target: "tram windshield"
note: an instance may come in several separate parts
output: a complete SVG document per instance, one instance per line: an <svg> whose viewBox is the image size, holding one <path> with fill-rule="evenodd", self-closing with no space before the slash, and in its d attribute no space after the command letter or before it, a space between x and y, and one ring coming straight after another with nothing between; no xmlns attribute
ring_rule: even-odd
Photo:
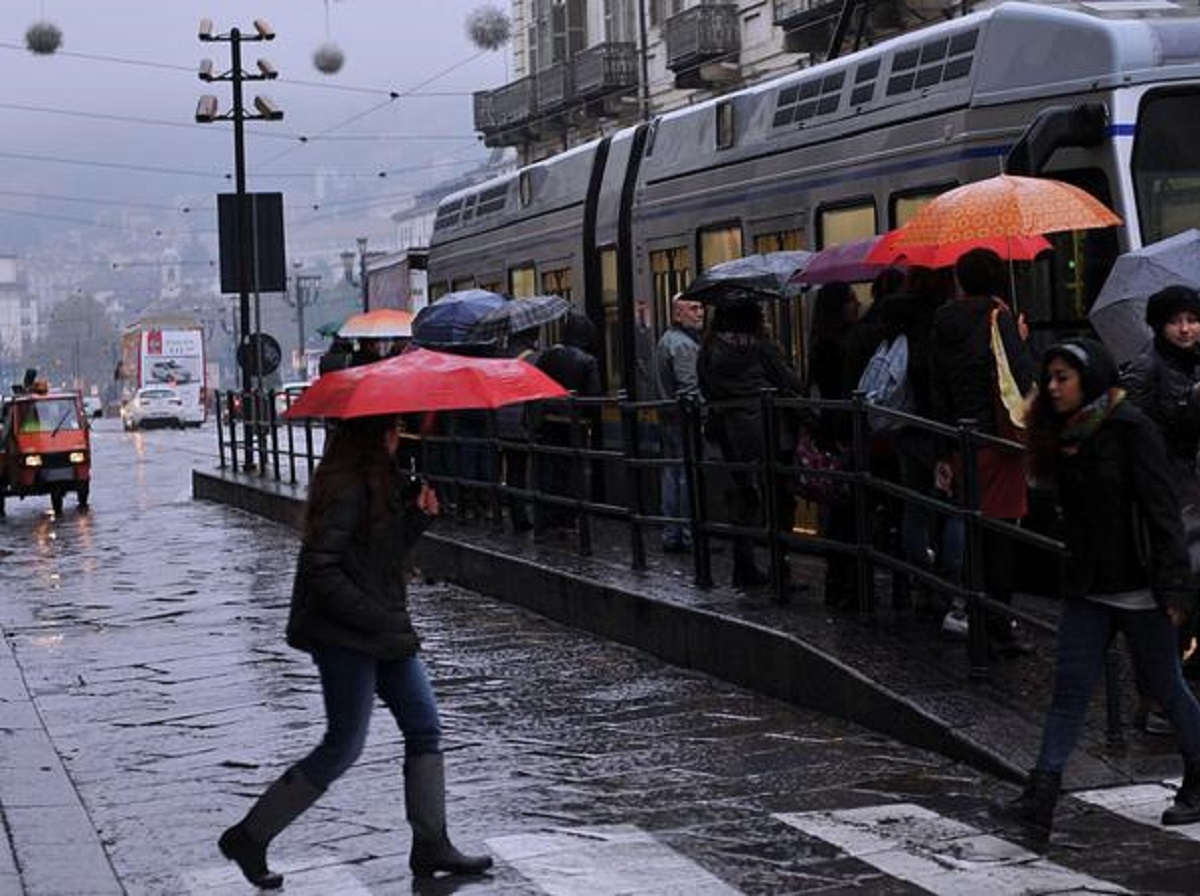
<svg viewBox="0 0 1200 896"><path fill-rule="evenodd" d="M1193 88L1185 90L1164 90L1148 94L1141 105L1132 159L1133 176L1143 244L1152 243L1196 225L1200 218L1200 91Z"/></svg>

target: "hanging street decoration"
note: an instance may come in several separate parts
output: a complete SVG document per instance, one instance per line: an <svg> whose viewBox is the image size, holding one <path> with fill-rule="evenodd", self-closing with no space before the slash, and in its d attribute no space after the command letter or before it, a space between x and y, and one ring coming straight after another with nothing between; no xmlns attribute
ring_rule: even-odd
<svg viewBox="0 0 1200 896"><path fill-rule="evenodd" d="M466 34L479 49L495 51L510 41L512 27L510 17L498 7L493 5L484 5L470 13L466 20Z"/></svg>
<svg viewBox="0 0 1200 896"><path fill-rule="evenodd" d="M313 63L316 69L324 74L336 74L342 67L345 61L345 55L338 45L332 42L324 42L313 52Z"/></svg>
<svg viewBox="0 0 1200 896"><path fill-rule="evenodd" d="M49 21L41 20L31 25L26 32L25 37L26 45L29 51L36 55L51 55L61 47L63 35L61 29Z"/></svg>

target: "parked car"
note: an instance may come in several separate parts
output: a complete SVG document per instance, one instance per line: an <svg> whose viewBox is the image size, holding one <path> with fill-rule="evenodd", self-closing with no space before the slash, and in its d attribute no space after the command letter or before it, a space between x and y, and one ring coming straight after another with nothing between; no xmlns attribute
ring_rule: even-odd
<svg viewBox="0 0 1200 896"><path fill-rule="evenodd" d="M169 358L152 362L150 366L150 378L158 382L174 384L183 384L191 382L192 378L191 372L177 360Z"/></svg>
<svg viewBox="0 0 1200 896"><path fill-rule="evenodd" d="M153 386L140 389L121 409L122 422L126 430L133 430L155 426L173 426L179 428L183 428L183 403L179 394L175 389L165 386Z"/></svg>
<svg viewBox="0 0 1200 896"><path fill-rule="evenodd" d="M283 383L275 393L275 414L277 419L282 417L285 411L290 408L309 386L309 382L298 381Z"/></svg>

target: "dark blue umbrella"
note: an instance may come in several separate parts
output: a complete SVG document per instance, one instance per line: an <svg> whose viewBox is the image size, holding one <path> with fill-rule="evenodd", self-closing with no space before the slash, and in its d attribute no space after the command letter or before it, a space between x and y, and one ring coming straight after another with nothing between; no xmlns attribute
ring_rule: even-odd
<svg viewBox="0 0 1200 896"><path fill-rule="evenodd" d="M482 341L471 332L487 314L505 305L507 301L502 295L482 289L469 289L446 294L419 311L412 324L412 341L419 345L429 347L442 347L487 344L496 338Z"/></svg>

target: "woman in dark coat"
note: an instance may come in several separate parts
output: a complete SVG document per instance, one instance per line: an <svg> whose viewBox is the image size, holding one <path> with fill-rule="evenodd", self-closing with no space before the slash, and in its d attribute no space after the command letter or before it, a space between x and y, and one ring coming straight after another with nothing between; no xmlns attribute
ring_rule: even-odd
<svg viewBox="0 0 1200 896"><path fill-rule="evenodd" d="M782 398L802 395L803 385L799 376L788 364L779 346L767 337L760 305L755 303L716 308L698 353L697 368L700 391L707 402L737 402L709 409L709 430L724 459L729 462L763 461L767 458L761 400L763 389L775 389ZM735 587L764 585L769 580L767 574L757 567L750 536L735 536L733 545L734 561L732 580ZM758 483L751 474L740 471L732 474L737 491L733 514L735 523L748 526L756 521L760 504Z"/></svg>
<svg viewBox="0 0 1200 896"><path fill-rule="evenodd" d="M1054 484L1063 519L1067 555L1063 568L1063 598L1055 686L1037 762L1024 793L1000 812L1049 833L1064 767L1078 740L1091 697L1104 668L1108 646L1117 631L1124 632L1141 686L1159 703L1179 734L1186 773L1173 803L1161 816L1164 826L1200 822L1200 705L1184 682L1175 645L1177 627L1194 606L1195 594L1184 545L1177 497L1163 440L1154 424L1117 389L1116 368L1102 344L1082 337L1052 346L1045 354L1029 439L1034 474Z"/></svg>
<svg viewBox="0 0 1200 896"><path fill-rule="evenodd" d="M407 609L406 584L409 550L439 510L436 494L427 484L415 482L393 462L400 438L396 417L369 417L341 422L310 486L303 540L298 560L287 632L288 645L311 654L319 671L328 727L321 743L274 782L239 823L225 831L218 843L223 856L236 862L249 882L263 889L280 888L283 878L267 868L266 851L270 842L311 805L357 759L364 745L375 695L383 701L397 721L405 740L404 778L407 816L414 833L409 867L418 878L440 871L480 874L492 865L490 857L463 855L451 845L445 830L445 796L440 724L436 701L418 652L420 645Z"/></svg>
<svg viewBox="0 0 1200 896"><path fill-rule="evenodd" d="M1149 297L1144 318L1154 334L1152 342L1121 379L1130 399L1158 425L1166 443L1185 517L1185 533L1190 540L1200 537L1200 482L1197 469L1197 453L1200 448L1200 293L1187 286L1170 286ZM1198 633L1197 616L1193 615L1180 630L1181 652L1186 653ZM1185 665L1185 676L1200 678L1200 650L1196 650ZM1147 731L1169 732L1156 712L1152 712L1146 721Z"/></svg>

